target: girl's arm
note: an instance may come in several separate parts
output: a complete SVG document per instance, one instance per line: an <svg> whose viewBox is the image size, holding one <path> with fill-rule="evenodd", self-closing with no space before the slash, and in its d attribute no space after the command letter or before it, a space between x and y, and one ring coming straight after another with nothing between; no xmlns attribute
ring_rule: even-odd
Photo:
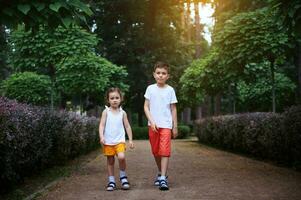
<svg viewBox="0 0 301 200"><path fill-rule="evenodd" d="M145 99L144 106L144 111L147 118L150 123L151 127L154 132L158 132L158 130L155 123L152 118L151 115L149 107L149 100L147 99Z"/></svg>
<svg viewBox="0 0 301 200"><path fill-rule="evenodd" d="M103 144L105 143L104 138L104 131L106 120L107 114L105 109L102 113L101 120L100 118L99 131L99 135L100 143Z"/></svg>
<svg viewBox="0 0 301 200"><path fill-rule="evenodd" d="M177 110L175 102L174 104L171 104L171 108L172 118L173 126L172 128L173 138L176 138L178 134L178 129L177 125L178 127L177 118Z"/></svg>
<svg viewBox="0 0 301 200"><path fill-rule="evenodd" d="M126 132L128 136L129 140L130 148L134 148L133 137L132 130L129 122L127 116L126 112L124 112L123 119L123 123L126 130Z"/></svg>

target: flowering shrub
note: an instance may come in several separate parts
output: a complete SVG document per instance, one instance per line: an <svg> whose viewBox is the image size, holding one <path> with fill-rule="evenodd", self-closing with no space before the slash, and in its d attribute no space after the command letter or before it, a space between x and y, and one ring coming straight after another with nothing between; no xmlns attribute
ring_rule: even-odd
<svg viewBox="0 0 301 200"><path fill-rule="evenodd" d="M229 115L207 118L197 122L196 127L196 133L200 142L205 143L229 150L240 152L252 155L259 158L264 158L273 160L300 168L301 166L301 106L297 107L293 107L282 114L270 113L249 113L245 114Z"/></svg>
<svg viewBox="0 0 301 200"><path fill-rule="evenodd" d="M54 165L63 163L67 160L94 149L98 144L98 120L95 118L84 117L63 111L57 112L52 112L46 108L30 106L25 104L20 104L15 101L0 97L0 163L1 161L0 170L1 175L0 180L0 188L3 190L12 185L23 180L23 178L43 168Z"/></svg>

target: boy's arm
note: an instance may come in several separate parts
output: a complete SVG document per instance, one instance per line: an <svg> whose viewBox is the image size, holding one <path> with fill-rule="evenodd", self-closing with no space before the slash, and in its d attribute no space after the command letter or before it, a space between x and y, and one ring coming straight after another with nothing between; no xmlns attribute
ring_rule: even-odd
<svg viewBox="0 0 301 200"><path fill-rule="evenodd" d="M129 140L130 148L134 148L133 139L133 137L132 130L127 117L127 115L124 111L123 120L124 126L126 130L126 132L128 136Z"/></svg>
<svg viewBox="0 0 301 200"><path fill-rule="evenodd" d="M104 138L104 130L107 114L105 109L102 113L101 120L100 118L99 131L99 135L100 143L103 144L105 143Z"/></svg>
<svg viewBox="0 0 301 200"><path fill-rule="evenodd" d="M158 131L155 123L151 116L150 110L149 107L149 100L147 99L145 99L144 106L144 111L147 118L150 123L151 127L154 132L157 132Z"/></svg>
<svg viewBox="0 0 301 200"><path fill-rule="evenodd" d="M173 137L174 138L176 138L178 134L178 129L177 125L178 127L177 114L177 110L175 102L174 104L171 104L172 119L173 125L172 129Z"/></svg>

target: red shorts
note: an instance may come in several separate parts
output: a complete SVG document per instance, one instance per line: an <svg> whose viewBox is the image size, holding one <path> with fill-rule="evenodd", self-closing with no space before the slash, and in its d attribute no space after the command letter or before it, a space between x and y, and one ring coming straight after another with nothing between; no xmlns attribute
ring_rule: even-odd
<svg viewBox="0 0 301 200"><path fill-rule="evenodd" d="M165 128L160 128L159 127L158 132L154 132L149 126L149 138L153 155L155 156L159 156L170 157L171 149L171 129Z"/></svg>

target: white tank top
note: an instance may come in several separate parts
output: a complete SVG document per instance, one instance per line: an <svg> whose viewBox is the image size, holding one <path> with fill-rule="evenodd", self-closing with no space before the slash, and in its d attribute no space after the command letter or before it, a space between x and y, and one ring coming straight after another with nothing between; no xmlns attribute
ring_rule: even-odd
<svg viewBox="0 0 301 200"><path fill-rule="evenodd" d="M125 132L123 122L123 116L124 112L121 106L118 113L113 113L111 110L111 108L106 106L106 114L107 114L104 132L104 136L105 144L108 145L115 145L119 143L125 143Z"/></svg>

